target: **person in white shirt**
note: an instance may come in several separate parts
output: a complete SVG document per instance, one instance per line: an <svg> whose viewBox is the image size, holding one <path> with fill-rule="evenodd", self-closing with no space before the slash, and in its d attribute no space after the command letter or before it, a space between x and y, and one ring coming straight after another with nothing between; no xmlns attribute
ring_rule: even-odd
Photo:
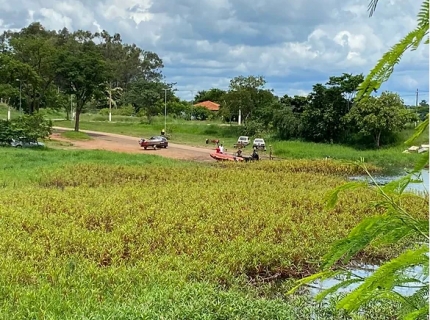
<svg viewBox="0 0 430 320"><path fill-rule="evenodd" d="M224 151L224 148L222 144L219 146L220 151L221 155Z"/></svg>

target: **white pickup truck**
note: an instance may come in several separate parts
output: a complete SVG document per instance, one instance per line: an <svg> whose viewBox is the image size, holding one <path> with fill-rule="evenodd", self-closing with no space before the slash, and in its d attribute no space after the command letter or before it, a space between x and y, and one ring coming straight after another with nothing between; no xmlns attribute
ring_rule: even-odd
<svg viewBox="0 0 430 320"><path fill-rule="evenodd" d="M254 138L253 144L253 148L261 149L266 150L265 142L264 139L260 138L256 138L255 140Z"/></svg>

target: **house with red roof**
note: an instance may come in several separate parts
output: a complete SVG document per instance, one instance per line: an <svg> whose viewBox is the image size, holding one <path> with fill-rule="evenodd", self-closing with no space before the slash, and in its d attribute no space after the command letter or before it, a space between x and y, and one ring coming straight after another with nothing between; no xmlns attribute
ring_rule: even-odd
<svg viewBox="0 0 430 320"><path fill-rule="evenodd" d="M219 111L221 105L214 102L207 100L209 101L204 101L193 105L195 106L199 106L204 107L209 110L212 111Z"/></svg>

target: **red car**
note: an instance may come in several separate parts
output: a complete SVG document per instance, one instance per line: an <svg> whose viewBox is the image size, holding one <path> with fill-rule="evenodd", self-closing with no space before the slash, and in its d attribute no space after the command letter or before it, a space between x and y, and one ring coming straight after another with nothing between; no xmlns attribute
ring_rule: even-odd
<svg viewBox="0 0 430 320"><path fill-rule="evenodd" d="M168 141L165 137L159 136L154 136L149 139L145 139L143 138L139 140L139 144L141 148L142 146L145 150L149 147L151 147L155 149L160 148L167 148L168 146Z"/></svg>

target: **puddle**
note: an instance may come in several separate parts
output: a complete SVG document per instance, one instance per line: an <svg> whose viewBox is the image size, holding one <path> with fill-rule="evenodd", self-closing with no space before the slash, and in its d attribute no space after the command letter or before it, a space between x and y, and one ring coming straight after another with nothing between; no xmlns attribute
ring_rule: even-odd
<svg viewBox="0 0 430 320"><path fill-rule="evenodd" d="M307 286L311 295L314 296L321 292L321 291L329 288L341 282L342 279L331 278L323 281L318 280L312 283ZM379 267L375 265L359 265L361 266L356 266L349 269L351 272L360 277L366 278L370 276ZM417 290L424 285L421 283L418 282L414 283L409 283L409 285L398 286L393 289L402 295L407 296L414 294ZM428 283L428 276L423 272L423 268L417 266L406 271L407 276L417 279L425 283ZM362 282L358 282L345 287L338 290L336 293L345 293L350 292L358 287Z"/></svg>
<svg viewBox="0 0 430 320"><path fill-rule="evenodd" d="M408 191L413 192L424 193L422 192L428 193L429 185L429 169L423 169L420 174L420 176L415 177L423 181L419 183L410 183L405 190ZM375 176L374 179L379 185L384 185L392 181L400 178L405 175L398 175L396 176ZM374 184L368 176L353 176L348 179L355 181L366 181L370 184Z"/></svg>
<svg viewBox="0 0 430 320"><path fill-rule="evenodd" d="M429 185L429 169L423 169L417 178L423 181L419 183L410 183L406 189L407 191L421 194L424 193L428 193ZM322 281L318 280L308 285L309 290L311 295L315 295L325 289L327 289L341 282L341 279L333 278ZM371 275L379 267L375 265L361 265L352 267L349 270L359 277L365 278ZM428 274L425 274L422 267L415 267L407 271L405 274L413 278L417 278L425 283L428 283ZM420 283L410 283L409 285L405 285L401 287L395 287L394 291L407 296L414 294L419 288ZM379 185L384 185L403 176L399 175L397 176L384 176L374 177L374 179ZM338 290L337 293L343 293L350 292L359 286L363 282L358 282ZM368 181L370 185L373 183L368 176L357 176L349 178L352 180L359 181Z"/></svg>

